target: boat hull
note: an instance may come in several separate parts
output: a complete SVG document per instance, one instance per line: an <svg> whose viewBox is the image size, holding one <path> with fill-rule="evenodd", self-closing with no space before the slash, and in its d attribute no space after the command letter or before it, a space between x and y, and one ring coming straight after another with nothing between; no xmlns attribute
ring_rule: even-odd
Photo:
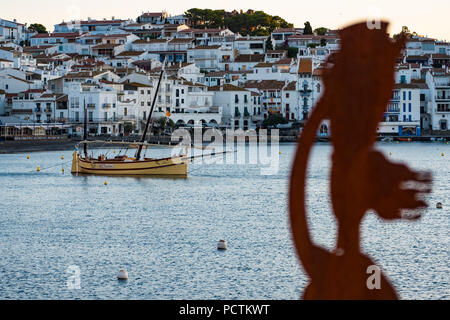
<svg viewBox="0 0 450 320"><path fill-rule="evenodd" d="M158 159L146 159L138 161L131 161L97 160L91 159L87 160L80 157L78 153L74 150L71 172L74 174L112 175L127 175L138 176L149 175L187 177L188 162L181 157Z"/></svg>

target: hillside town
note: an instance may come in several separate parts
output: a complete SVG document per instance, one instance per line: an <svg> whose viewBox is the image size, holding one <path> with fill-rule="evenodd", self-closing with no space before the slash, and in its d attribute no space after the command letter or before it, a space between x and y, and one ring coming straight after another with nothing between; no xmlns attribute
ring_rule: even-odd
<svg viewBox="0 0 450 320"><path fill-rule="evenodd" d="M93 135L122 136L141 133L149 113L161 69L166 68L152 117L155 123L169 124L173 127L191 127L200 126L209 128L253 130L263 127L268 118L282 119L283 126L287 127L305 122L324 90L322 77L328 57L339 50L338 30L327 29L322 32L306 32L304 28L276 28L269 35L242 35L227 28L206 28L192 27L188 17L182 14L173 16L165 12L144 12L135 20L111 17L98 20L89 18L81 21L62 21L49 33L37 33L24 23L0 19L0 136L6 139L21 136L81 136L86 111L89 133ZM415 34L409 38L396 67L395 87L389 104L377 130L380 136L416 137L425 135L450 136L450 43ZM325 120L317 135L328 136L329 125Z"/></svg>

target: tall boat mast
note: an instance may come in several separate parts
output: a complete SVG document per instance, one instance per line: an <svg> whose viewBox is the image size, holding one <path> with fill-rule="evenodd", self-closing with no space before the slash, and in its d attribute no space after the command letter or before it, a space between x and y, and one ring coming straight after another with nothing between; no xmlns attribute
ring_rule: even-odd
<svg viewBox="0 0 450 320"><path fill-rule="evenodd" d="M153 112L157 97L160 86L164 71L165 65L165 59L164 61L161 70L160 74L159 79L152 103L152 105L148 116L147 119L143 134L141 138L141 144L139 144L138 150L136 154L136 161L140 160L141 153L143 145L145 141L148 129L151 119L152 114Z"/></svg>
<svg viewBox="0 0 450 320"><path fill-rule="evenodd" d="M83 140L86 142L87 142L87 110L85 101L85 97L83 101L84 103L84 127ZM88 157L87 147L87 143L85 143L84 144L84 155L86 160Z"/></svg>

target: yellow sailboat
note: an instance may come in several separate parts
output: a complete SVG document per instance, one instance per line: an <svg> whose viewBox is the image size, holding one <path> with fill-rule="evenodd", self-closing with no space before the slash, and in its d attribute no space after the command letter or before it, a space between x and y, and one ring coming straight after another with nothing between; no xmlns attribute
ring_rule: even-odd
<svg viewBox="0 0 450 320"><path fill-rule="evenodd" d="M167 158L159 158L155 159L151 158L144 158L139 160L123 155L108 159L101 155L97 158L89 157L84 157L75 150L73 153L71 172L75 174L79 173L84 174L107 175L162 175L186 177L187 175L189 158L185 155ZM82 142L81 144L87 143L89 142Z"/></svg>
<svg viewBox="0 0 450 320"><path fill-rule="evenodd" d="M145 140L159 89L162 77L164 72L164 68L162 68L151 108L140 143L132 142L128 143L124 142L121 143L139 147L134 158L129 157L126 155L117 156L113 158L106 158L102 155L97 158L89 157L87 152L88 144L96 141L87 141L87 119L86 104L84 107L84 141L80 142L73 154L71 170L72 174L120 175L151 175L176 176L187 177L189 159L186 154L168 158L160 158L156 159L150 158L145 158L141 159L141 151L149 145ZM78 146L83 146L83 154ZM114 144L121 144L116 142L110 142Z"/></svg>

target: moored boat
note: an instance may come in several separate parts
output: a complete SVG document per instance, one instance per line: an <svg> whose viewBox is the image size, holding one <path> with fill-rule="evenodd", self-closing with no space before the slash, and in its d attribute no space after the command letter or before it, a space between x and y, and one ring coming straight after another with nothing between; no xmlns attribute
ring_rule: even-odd
<svg viewBox="0 0 450 320"><path fill-rule="evenodd" d="M103 154L96 158L88 155L88 144L93 142L87 140L87 115L86 104L84 104L84 141L80 142L73 154L71 172L75 174L117 175L152 175L175 176L187 176L189 159L187 158L187 154L166 158L145 158L141 159L141 151L149 145L145 140L161 82L164 71L164 63L160 74L158 84L154 96L152 104L140 142L121 143L129 145L127 148L133 147L138 148L134 157L130 157L126 155L118 155L113 158L106 158ZM81 145L84 149L81 153Z"/></svg>

